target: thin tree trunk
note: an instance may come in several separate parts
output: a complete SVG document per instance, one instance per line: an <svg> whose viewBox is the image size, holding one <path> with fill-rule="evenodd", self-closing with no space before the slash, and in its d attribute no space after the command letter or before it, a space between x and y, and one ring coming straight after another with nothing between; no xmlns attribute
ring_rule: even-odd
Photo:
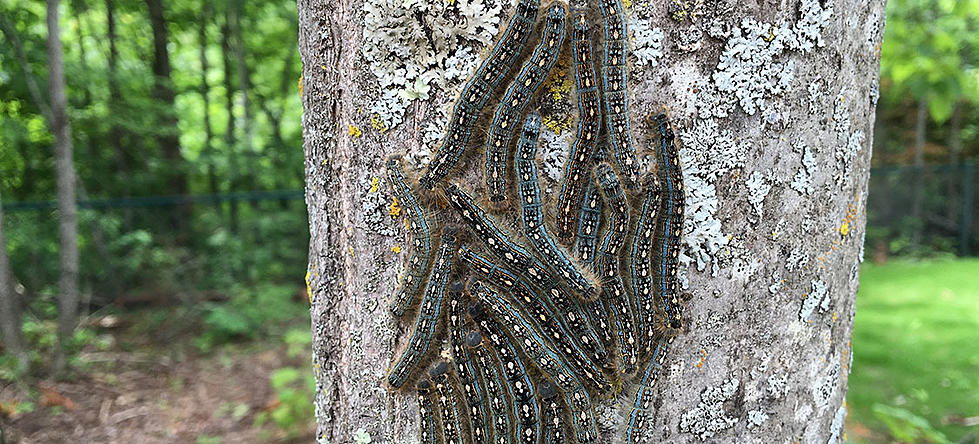
<svg viewBox="0 0 979 444"><path fill-rule="evenodd" d="M153 97L164 105L164 111L159 121L160 125L157 142L169 164L167 170L167 186L171 194L183 196L188 194L189 187L185 162L182 155L179 137L178 122L175 106L175 96L171 74L171 66L167 47L169 42L167 24L162 0L146 0L153 34L154 50L152 68L154 78ZM179 206L172 219L173 226L181 237L185 236L192 210L189 202Z"/></svg>
<svg viewBox="0 0 979 444"><path fill-rule="evenodd" d="M60 37L59 20L59 0L47 0L49 88L52 120L51 125L55 138L56 173L60 245L60 261L58 339L54 370L56 374L63 374L66 368L66 348L77 324L78 302L78 280L79 258L77 238L77 216L75 182L76 178L74 165L70 123L68 119L62 42Z"/></svg>
<svg viewBox="0 0 979 444"><path fill-rule="evenodd" d="M637 35L630 45L648 50L657 64L635 65L630 76L632 132L638 148L648 153L652 132L643 122L647 114L668 108L680 142L686 205L680 274L684 276L685 327L669 348L659 380L655 383L647 437L653 442L841 442L846 408L844 402L852 350L849 344L863 243L879 62L875 48L883 36L884 0L741 2L726 8L713 1L695 14L669 9L667 2L635 3L627 14L664 34L660 48L646 35ZM369 437L371 442L410 442L418 439L418 409L411 390L395 393L384 388L388 370L407 340L407 321L392 318L387 310L407 255L391 252L405 242L395 234L404 227L389 216L390 201L383 181L386 156L397 153L426 154L420 133L431 123L445 129L447 120L435 111L452 105L461 86L433 87L428 98L409 107L403 123L383 132L372 130L370 106L382 100L375 72L395 77L397 68L431 59L396 53L371 59L379 47L406 48L440 37L445 22L429 27L426 14L361 0L299 0L299 47L303 64L302 87L306 193L311 235L307 275L311 303L318 442L331 443ZM625 395L598 405L601 442L621 442L635 384L625 385ZM468 147L472 160L453 175L466 189L482 182L482 149L476 141ZM456 42L433 44L433 60L452 52ZM386 17L406 17L365 31L365 20L381 21ZM452 209L440 209L436 199L430 210L452 220ZM409 45L398 37L424 35ZM514 220L513 209L496 215ZM502 8L508 15L514 2L506 1Z"/></svg>
<svg viewBox="0 0 979 444"><path fill-rule="evenodd" d="M205 109L204 118L205 139L203 152L207 167L207 172L209 192L215 195L219 193L218 179L215 169L215 155L212 143L213 137L213 132L210 115L210 88L207 76L208 76L209 64L207 54L208 41L207 34L207 26L209 22L210 3L205 2L201 8L201 18L198 30L198 35L200 47L199 56L201 67L200 91ZM214 205L220 216L221 206L220 202L216 200Z"/></svg>
<svg viewBox="0 0 979 444"><path fill-rule="evenodd" d="M236 129L236 120L234 112L234 102L233 71L231 59L231 47L230 6L225 10L225 21L221 29L221 40L225 96L227 119L226 131L224 136L228 159L229 172L229 191L233 192L238 190L239 171L237 154ZM238 201L233 199L229 201L231 232L238 234Z"/></svg>
<svg viewBox="0 0 979 444"><path fill-rule="evenodd" d="M241 151L244 155L245 173L244 183L250 191L257 189L256 176L256 154L254 150L252 130L253 130L253 114L250 93L251 88L250 73L246 60L246 50L241 25L241 20L244 13L244 3L236 0L229 0L228 7L230 16L232 43L231 49L235 59L239 83L240 99L243 112L241 123ZM250 200L251 207L257 207L258 200Z"/></svg>
<svg viewBox="0 0 979 444"><path fill-rule="evenodd" d="M121 105L123 96L119 82L118 63L119 55L117 45L117 41L114 0L105 0L106 16L106 37L109 45L108 64L108 70L109 108L114 116L122 115L123 110ZM124 129L117 122L117 118L113 117L110 121L109 136L109 142L115 154L115 163L120 176L125 177L129 174L132 157L126 146Z"/></svg>
<svg viewBox="0 0 979 444"><path fill-rule="evenodd" d="M4 221L2 203L2 198L0 198L0 332L6 352L16 358L18 362L18 373L22 374L26 371L29 364L29 360L22 331L22 308L20 301L15 292L13 276L8 255L4 229Z"/></svg>
<svg viewBox="0 0 979 444"><path fill-rule="evenodd" d="M924 174L924 155L928 114L928 104L926 100L922 99L918 104L916 116L914 154L913 158L912 205L911 217L913 225L911 239L911 244L916 247L921 245L922 239L922 234L924 222L923 218Z"/></svg>

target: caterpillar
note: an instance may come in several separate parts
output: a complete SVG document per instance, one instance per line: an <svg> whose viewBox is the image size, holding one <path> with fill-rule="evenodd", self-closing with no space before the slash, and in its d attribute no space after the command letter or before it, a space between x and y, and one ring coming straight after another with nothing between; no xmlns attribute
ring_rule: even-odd
<svg viewBox="0 0 979 444"><path fill-rule="evenodd" d="M449 293L449 318L450 342L453 358L454 369L459 381L468 412L470 437L469 443L477 444L492 442L492 432L488 410L485 387L482 376L477 368L469 351L465 346L465 334L464 330L461 283L453 285Z"/></svg>
<svg viewBox="0 0 979 444"><path fill-rule="evenodd" d="M525 120L514 162L517 173L518 191L522 215L521 219L524 233L537 253L541 256L567 285L586 299L593 299L598 296L598 291L591 278L582 272L563 249L556 243L544 224L544 214L538 182L539 178L534 160L540 132L541 118L537 112L530 112Z"/></svg>
<svg viewBox="0 0 979 444"><path fill-rule="evenodd" d="M512 394L515 403L516 433L517 440L524 444L535 444L540 434L539 411L533 395L534 391L534 385L523 362L517 353L515 346L508 337L504 334L501 326L484 312L480 304L470 304L467 310L470 315L485 332L489 340L495 348L501 363L507 386Z"/></svg>
<svg viewBox="0 0 979 444"><path fill-rule="evenodd" d="M430 369L430 374L439 402L442 433L445 444L462 444L463 424L462 413L459 408L458 395L455 391L454 385L449 381L451 374L445 361L440 361Z"/></svg>
<svg viewBox="0 0 979 444"><path fill-rule="evenodd" d="M597 438L597 428L591 406L591 400L583 385L560 353L550 348L522 314L496 292L482 285L478 281L471 286L471 290L480 307L486 307L489 311L488 316L483 316L478 322L502 337L503 328L513 336L514 342L539 370L554 381L563 393L567 404L574 410L572 425L578 440L583 443L591 442Z"/></svg>
<svg viewBox="0 0 979 444"><path fill-rule="evenodd" d="M564 422L562 418L563 413L563 409L560 403L556 386L550 380L542 383L538 392L542 409L543 437L542 442L546 444L562 444L566 441L565 437Z"/></svg>
<svg viewBox="0 0 979 444"><path fill-rule="evenodd" d="M457 162L465 149L481 112L500 84L523 51L535 23L539 8L539 0L519 0L515 12L511 18L503 35L493 48L490 55L478 68L464 87L459 99L454 107L446 135L429 164L420 182L423 187L432 190L438 182L444 179Z"/></svg>
<svg viewBox="0 0 979 444"><path fill-rule="evenodd" d="M583 187L589 182L591 161L599 133L601 120L601 109L592 58L591 29L583 11L576 11L574 19L572 52L577 104L579 119L575 141L571 148L568 161L564 172L561 190L557 202L557 235L559 239L569 239L576 234L582 213L583 191Z"/></svg>
<svg viewBox="0 0 979 444"><path fill-rule="evenodd" d="M484 378L490 414L492 418L494 440L496 444L511 444L514 428L509 412L515 412L514 400L502 372L502 365L496 352L491 348L482 346L482 337L478 331L471 331L466 336L466 346L472 350Z"/></svg>
<svg viewBox="0 0 979 444"><path fill-rule="evenodd" d="M594 185L592 181L586 178L587 182L584 192L583 201L583 205L580 211L580 221L576 238L576 250L579 261L585 264L594 264L597 248L597 234L601 220L603 203L600 194Z"/></svg>
<svg viewBox="0 0 979 444"><path fill-rule="evenodd" d="M629 258L632 292L635 298L636 330L641 350L641 356L647 356L652 351L653 339L655 335L655 315L656 307L653 290L652 279L652 258L653 238L656 228L657 212L661 196L659 185L654 176L650 175L644 178L643 190L639 204L638 217L631 234L632 242Z"/></svg>
<svg viewBox="0 0 979 444"><path fill-rule="evenodd" d="M620 0L600 0L600 8L604 19L605 35L605 47L604 62L602 67L604 100L604 116L616 166L623 175L626 188L633 189L639 181L639 165L635 149L631 141L629 124L628 107L626 55L626 25L624 11Z"/></svg>
<svg viewBox="0 0 979 444"><path fill-rule="evenodd" d="M663 365L668 345L674 339L659 338L638 386L626 431L626 442L630 444L645 441L642 435L646 425L647 415L652 402L653 394L653 385Z"/></svg>
<svg viewBox="0 0 979 444"><path fill-rule="evenodd" d="M496 257L504 261L539 288L545 287L551 279L551 274L544 264L529 254L527 250L510 240L508 236L495 224L490 216L466 193L459 188L456 183L444 188L449 202L457 211L462 218Z"/></svg>
<svg viewBox="0 0 979 444"><path fill-rule="evenodd" d="M431 392L432 384L427 378L419 381L416 387L416 397L418 402L419 408L420 440L421 444L437 444L436 431L436 417L433 408L433 404Z"/></svg>
<svg viewBox="0 0 979 444"><path fill-rule="evenodd" d="M632 310L633 304L625 290L619 270L619 250L623 243L629 222L629 209L625 194L617 175L607 163L598 164L596 171L603 195L609 204L610 213L608 230L603 240L599 262L599 268L603 282L603 297L611 306L622 359L622 373L631 374L635 372L638 358L636 352L636 341Z"/></svg>
<svg viewBox="0 0 979 444"><path fill-rule="evenodd" d="M565 6L556 2L549 7L543 26L541 43L535 48L531 57L521 68L520 72L507 89L501 102L494 114L487 140L485 172L487 186L491 202L505 201L507 149L512 137L512 128L537 90L546 78L558 57L563 44L565 32Z"/></svg>
<svg viewBox="0 0 979 444"><path fill-rule="evenodd" d="M389 159L386 163L389 183L392 187L396 199L401 202L406 214L406 225L412 240L412 249L400 287L396 292L394 301L390 304L390 312L397 317L402 316L408 309L424 283L431 253L431 232L427 221L417 199L408 185L401 170L400 156L396 156Z"/></svg>
<svg viewBox="0 0 979 444"><path fill-rule="evenodd" d="M428 352L434 338L443 304L445 289L452 265L455 240L453 234L444 234L426 286L412 334L407 347L389 374L388 381L389 385L394 388L399 388L406 382ZM462 291L457 288L453 291Z"/></svg>
<svg viewBox="0 0 979 444"><path fill-rule="evenodd" d="M599 392L607 392L610 387L604 376L588 362L585 352L600 364L607 360L607 353L578 306L572 302L555 285L541 293L550 297L540 297L522 278L462 245L458 253L460 258L477 274L494 285L512 292L524 310L537 320L544 334L550 338L566 355L573 357L573 363ZM577 347L579 342L585 353ZM573 336L568 332L575 332Z"/></svg>
<svg viewBox="0 0 979 444"><path fill-rule="evenodd" d="M660 307L670 327L681 330L683 322L677 280L677 272L679 260L680 241L683 233L684 194L682 172L679 161L679 153L675 143L673 131L665 114L660 114L653 117L652 122L657 128L660 135L657 152L659 182L663 189L660 199L660 213L658 222L656 250L658 255L655 280L660 296Z"/></svg>

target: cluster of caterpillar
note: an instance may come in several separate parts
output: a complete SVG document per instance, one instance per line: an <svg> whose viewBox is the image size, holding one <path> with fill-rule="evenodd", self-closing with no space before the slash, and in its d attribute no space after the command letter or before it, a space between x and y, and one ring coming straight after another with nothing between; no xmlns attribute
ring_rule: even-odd
<svg viewBox="0 0 979 444"><path fill-rule="evenodd" d="M540 0L521 0L500 39L466 85L455 105L444 140L414 187L395 155L386 164L394 198L402 204L411 250L390 310L397 317L416 310L411 335L389 371L388 384L393 390L411 386L417 390L422 442L485 443L594 442L599 438L593 406L632 385L636 392L624 433L627 442L641 442L655 386L670 344L683 325L677 274L684 201L682 176L674 133L665 114L648 117L650 147L656 151L655 171L641 171L629 126L625 18L621 0L599 0L604 36L600 72L592 55L593 38L586 8L572 10L570 38L565 40L567 7L559 0L548 6L540 24L535 25ZM566 46L570 46L580 121L551 214L540 187L536 161L542 118L530 105ZM493 114L485 144L485 200L474 197L474 191L447 179L469 146L477 122L506 83ZM536 26L542 36L523 64L519 63ZM443 325L448 332L449 353L439 353ZM436 202L425 206L419 194L433 191Z"/></svg>

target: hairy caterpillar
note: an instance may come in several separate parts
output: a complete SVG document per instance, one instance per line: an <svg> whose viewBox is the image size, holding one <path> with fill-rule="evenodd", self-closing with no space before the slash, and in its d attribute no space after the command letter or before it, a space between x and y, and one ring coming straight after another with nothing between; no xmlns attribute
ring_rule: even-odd
<svg viewBox="0 0 979 444"><path fill-rule="evenodd" d="M502 372L502 365L496 352L491 348L482 346L482 337L478 331L470 331L466 337L466 344L473 352L485 381L487 395L489 402L489 412L492 418L494 440L496 444L511 444L514 428L509 412L516 412L513 396L510 391Z"/></svg>
<svg viewBox="0 0 979 444"><path fill-rule="evenodd" d="M521 358L517 354L516 347L503 332L503 328L493 319L487 315L479 304L471 304L467 309L470 315L484 331L496 350L502 365L503 373L515 401L516 413L516 434L519 441L525 444L535 444L540 434L539 412L534 397L534 385Z"/></svg>
<svg viewBox="0 0 979 444"><path fill-rule="evenodd" d="M428 352L434 338L442 308L446 284L451 270L455 240L453 234L444 234L419 308L419 312L407 347L389 374L388 381L389 385L394 388L399 388L406 382Z"/></svg>
<svg viewBox="0 0 979 444"><path fill-rule="evenodd" d="M597 140L601 122L601 108L592 59L591 31L584 12L576 11L574 19L572 52L578 112L579 118L576 139L572 146L564 173L562 186L557 202L557 235L559 239L570 239L575 234L582 216L583 188L589 182L591 161Z"/></svg>
<svg viewBox="0 0 979 444"><path fill-rule="evenodd" d="M486 391L482 376L475 364L473 357L465 346L465 338L462 301L462 284L453 284L449 294L449 318L450 342L453 358L454 369L459 381L468 411L470 438L469 443L478 444L492 442L492 431L488 414Z"/></svg>
<svg viewBox="0 0 979 444"><path fill-rule="evenodd" d="M433 408L433 404L431 391L432 385L428 379L424 379L419 381L416 387L417 392L416 395L419 407L420 441L423 444L437 444L436 431L436 417Z"/></svg>
<svg viewBox="0 0 979 444"><path fill-rule="evenodd" d="M400 155L389 159L386 164L387 168L388 178L396 198L401 202L406 214L406 225L412 240L412 249L401 284L390 307L391 313L397 317L402 316L408 309L424 283L431 254L431 232L427 221L416 197L406 182L400 166Z"/></svg>
<svg viewBox="0 0 979 444"><path fill-rule="evenodd" d="M491 202L499 202L505 200L507 151L512 135L514 125L537 90L546 78L558 57L564 40L565 30L565 6L556 2L549 7L543 26L541 43L535 48L530 59L522 67L519 73L507 89L499 107L495 111L487 140L485 173L487 186Z"/></svg>
<svg viewBox="0 0 979 444"><path fill-rule="evenodd" d="M539 390L540 402L542 409L543 437L542 442L546 444L562 444L566 441L565 437L564 422L562 418L563 409L560 403L557 390L554 384L550 380L542 383Z"/></svg>
<svg viewBox="0 0 979 444"><path fill-rule="evenodd" d="M520 0L503 35L494 47L490 55L479 67L464 87L461 95L454 107L445 138L430 162L424 175L420 180L421 185L428 189L433 189L438 182L445 178L451 168L456 164L467 145L481 111L523 51L535 22L539 7L539 0Z"/></svg>
<svg viewBox="0 0 979 444"><path fill-rule="evenodd" d="M626 56L626 22L621 0L600 0L600 8L604 19L605 35L605 49L604 62L602 67L604 99L604 115L614 159L617 167L624 177L625 186L630 189L635 187L639 179L639 166L635 149L631 141L629 124L628 107Z"/></svg>
<svg viewBox="0 0 979 444"><path fill-rule="evenodd" d="M647 176L644 181L643 192L640 197L638 216L632 235L632 246L629 258L632 292L635 298L636 330L642 356L648 356L652 350L655 333L655 301L652 282L652 258L653 238L656 228L657 212L661 197L660 188L654 176Z"/></svg>
<svg viewBox="0 0 979 444"><path fill-rule="evenodd" d="M585 353L594 358L596 363L604 363L607 358L606 352L578 306L568 299L556 286L544 290L545 297L541 297L522 279L510 271L477 254L464 245L459 248L459 256L476 273L497 287L511 291L524 310L537 320L544 334L567 355L572 357L573 363L599 392L607 392L610 387L606 379L588 360Z"/></svg>
<svg viewBox="0 0 979 444"><path fill-rule="evenodd" d="M584 264L594 264L597 248L597 235L602 215L602 204L601 194L596 188L593 181L586 177L587 183L584 191L583 202L580 212L580 222L577 233L575 246L579 260Z"/></svg>
<svg viewBox="0 0 979 444"><path fill-rule="evenodd" d="M582 272L563 249L556 243L544 224L544 213L541 199L535 160L541 122L539 113L530 112L524 123L515 158L515 165L517 174L518 192L521 207L523 232L538 254L543 257L560 278L572 289L587 299L592 299L598 295L598 291L591 278Z"/></svg>
<svg viewBox="0 0 979 444"><path fill-rule="evenodd" d="M591 442L597 438L597 429L592 411L590 398L582 383L567 364L564 356L549 347L523 315L497 293L477 282L470 287L474 298L479 302L479 306L487 308L490 316L483 316L480 320L480 325L487 325L487 329L494 329L496 334L502 334L503 328L513 336L514 342L539 370L553 380L563 393L566 402L573 410L572 426L579 441L584 443Z"/></svg>
<svg viewBox="0 0 979 444"><path fill-rule="evenodd" d="M454 386L449 380L451 375L449 370L445 361L440 361L430 369L430 375L439 401L442 432L445 444L462 444L463 425L462 414L459 408L458 395L455 391Z"/></svg>
<svg viewBox="0 0 979 444"><path fill-rule="evenodd" d="M682 171L680 166L678 149L675 143L673 131L665 114L660 114L652 118L652 123L657 127L660 137L657 151L659 180L662 187L656 249L658 254L655 281L660 294L660 305L670 327L677 329L682 328L682 309L680 305L677 278L680 244L683 231L684 195Z"/></svg>
<svg viewBox="0 0 979 444"><path fill-rule="evenodd" d="M653 385L663 364L668 346L672 339L659 338L656 344L638 387L626 432L626 441L630 444L643 441L643 431L646 425L647 415L653 399Z"/></svg>
<svg viewBox="0 0 979 444"><path fill-rule="evenodd" d="M603 297L611 306L622 359L622 371L627 374L635 373L637 363L636 344L632 310L633 304L626 292L619 270L619 250L623 243L629 222L629 209L625 194L617 176L608 164L603 163L598 165L596 171L603 194L609 205L610 213L608 231L604 238L599 259L599 268L603 281Z"/></svg>

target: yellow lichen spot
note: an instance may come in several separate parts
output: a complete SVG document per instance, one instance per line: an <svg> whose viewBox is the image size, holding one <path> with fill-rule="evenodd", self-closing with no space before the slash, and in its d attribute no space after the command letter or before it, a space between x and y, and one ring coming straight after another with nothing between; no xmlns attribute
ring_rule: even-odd
<svg viewBox="0 0 979 444"><path fill-rule="evenodd" d="M770 42L774 40L775 39L774 28L770 28L770 30L769 35L764 39L768 42Z"/></svg>
<svg viewBox="0 0 979 444"><path fill-rule="evenodd" d="M379 180L381 180L377 177L373 177L372 180L371 186L369 190L370 193L374 193L378 191L379 191Z"/></svg>
<svg viewBox="0 0 979 444"><path fill-rule="evenodd" d="M849 222L845 222L840 226L839 231L842 236L846 236L848 235L850 231Z"/></svg>
<svg viewBox="0 0 979 444"><path fill-rule="evenodd" d="M391 249L392 252L400 254L402 250L402 249L399 244L394 246L392 246Z"/></svg>
<svg viewBox="0 0 979 444"><path fill-rule="evenodd" d="M833 313L832 319L834 323L837 321L837 313L835 310Z"/></svg>
<svg viewBox="0 0 979 444"><path fill-rule="evenodd" d="M703 368L706 362L707 357L707 353L705 349L701 349L700 351L702 355L701 361L696 364L697 369L698 368Z"/></svg>
<svg viewBox="0 0 979 444"><path fill-rule="evenodd" d="M631 8L632 4L631 0L622 0L622 5L623 3L624 8Z"/></svg>
<svg viewBox="0 0 979 444"><path fill-rule="evenodd" d="M327 69L326 65L321 65L321 70L325 70Z"/></svg>
<svg viewBox="0 0 979 444"><path fill-rule="evenodd" d="M301 76L300 79L298 81L298 88L300 96L304 95L303 94L303 80Z"/></svg>
<svg viewBox="0 0 979 444"><path fill-rule="evenodd" d="M362 132L360 128L357 126L349 123L348 127L348 131L349 135L355 138L358 138L362 136Z"/></svg>
<svg viewBox="0 0 979 444"><path fill-rule="evenodd" d="M305 280L308 298L310 304L312 304L312 293L311 288L310 277L311 275L308 269L305 275Z"/></svg>
<svg viewBox="0 0 979 444"><path fill-rule="evenodd" d="M350 256L354 256L354 251L352 247L353 246L349 246L348 248Z"/></svg>
<svg viewBox="0 0 979 444"><path fill-rule="evenodd" d="M371 124L372 128L381 133L387 132L387 128L383 121L375 114L371 119Z"/></svg>
<svg viewBox="0 0 979 444"><path fill-rule="evenodd" d="M389 215L395 220L400 214L401 208L398 204L398 200L396 196L392 196L392 202L389 208Z"/></svg>

